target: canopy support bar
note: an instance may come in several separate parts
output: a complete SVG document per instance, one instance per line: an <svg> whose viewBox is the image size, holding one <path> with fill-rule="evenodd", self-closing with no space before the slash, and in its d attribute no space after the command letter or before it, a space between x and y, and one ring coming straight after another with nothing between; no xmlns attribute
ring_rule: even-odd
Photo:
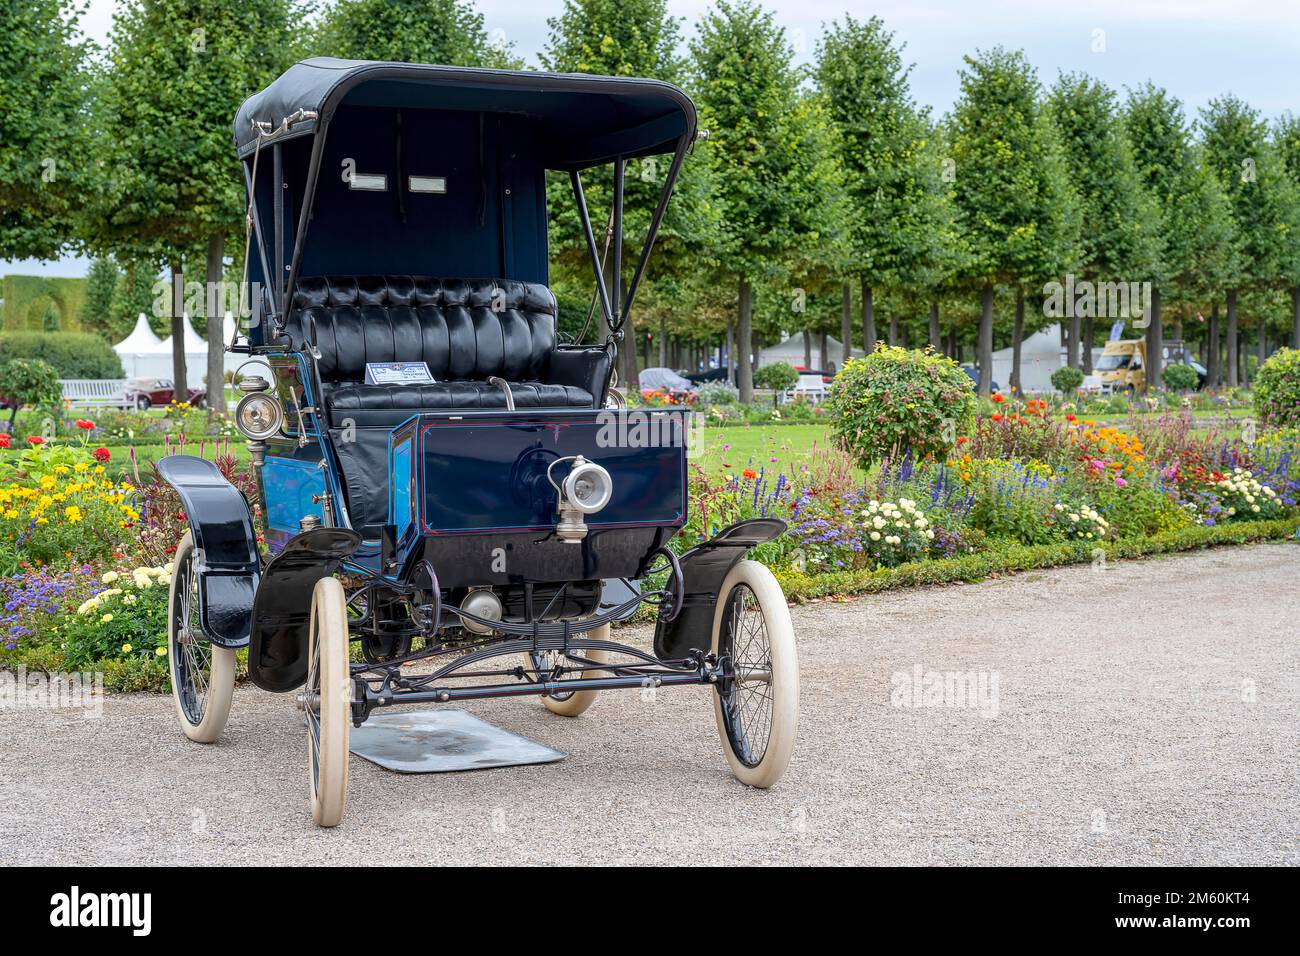
<svg viewBox="0 0 1300 956"><path fill-rule="evenodd" d="M576 169L570 172L571 182L589 254L595 275L597 290L605 320L606 326L610 326L612 313L608 292L592 228L589 211L581 181L580 174Z"/></svg>
<svg viewBox="0 0 1300 956"><path fill-rule="evenodd" d="M623 156L618 156L614 164L613 213L613 242L612 287L610 294L612 307L609 328L610 335L616 339L622 339L623 316L620 310L622 286L622 250L625 177L626 165Z"/></svg>
<svg viewBox="0 0 1300 956"><path fill-rule="evenodd" d="M649 259L650 254L687 151L689 140L684 136L679 142L657 205L628 290L623 313L618 320L620 329L630 314L632 304Z"/></svg>

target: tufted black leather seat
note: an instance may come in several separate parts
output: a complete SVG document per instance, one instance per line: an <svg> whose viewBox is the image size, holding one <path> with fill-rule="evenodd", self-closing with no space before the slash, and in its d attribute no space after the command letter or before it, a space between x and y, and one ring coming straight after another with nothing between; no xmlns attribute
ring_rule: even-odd
<svg viewBox="0 0 1300 956"><path fill-rule="evenodd" d="M491 279L442 279L392 275L382 276L302 278L297 284L287 329L296 344L301 344L307 315L315 324L324 406L331 425L392 426L421 411L507 408L505 391L487 380L495 375L509 383L516 408L597 408L609 371L607 354L601 349L558 349L555 297L543 284ZM427 362L435 383L415 385L364 385L366 363L420 361Z"/></svg>

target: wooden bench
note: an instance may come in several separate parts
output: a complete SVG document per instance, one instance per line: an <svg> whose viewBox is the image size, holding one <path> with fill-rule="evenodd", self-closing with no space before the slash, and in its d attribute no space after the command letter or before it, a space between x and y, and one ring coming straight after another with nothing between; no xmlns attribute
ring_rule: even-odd
<svg viewBox="0 0 1300 956"><path fill-rule="evenodd" d="M82 407L127 407L131 404L125 395L126 380L100 380L68 379L60 380L63 400L68 405Z"/></svg>

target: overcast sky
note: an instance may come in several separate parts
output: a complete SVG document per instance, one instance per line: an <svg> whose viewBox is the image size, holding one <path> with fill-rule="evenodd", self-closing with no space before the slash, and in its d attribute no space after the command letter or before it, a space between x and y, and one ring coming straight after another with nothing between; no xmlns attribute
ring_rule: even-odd
<svg viewBox="0 0 1300 956"><path fill-rule="evenodd" d="M1045 83L1053 81L1059 71L1085 71L1119 89L1151 79L1184 101L1190 115L1214 97L1232 91L1271 118L1285 111L1300 111L1300 0L912 0L883 0L870 4L844 0L765 0L794 43L799 60L810 60L822 25L848 12L858 18L879 15L906 45L905 60L913 64L912 87L917 100L942 114L950 108L958 92L958 72L965 54L999 44L1024 49ZM489 30L502 29L517 51L533 64L547 37L546 19L562 10L563 0L478 0ZM84 275L85 262L69 258L59 263L0 263L0 274L15 272L57 275ZM86 34L103 42L110 27L115 0L91 0L83 24ZM710 5L706 0L669 0L670 12L684 18L687 37L700 13Z"/></svg>

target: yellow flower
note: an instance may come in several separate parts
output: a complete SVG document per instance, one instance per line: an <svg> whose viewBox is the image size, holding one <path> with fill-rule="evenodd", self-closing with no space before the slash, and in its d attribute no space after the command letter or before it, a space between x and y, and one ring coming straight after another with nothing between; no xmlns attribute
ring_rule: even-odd
<svg viewBox="0 0 1300 956"><path fill-rule="evenodd" d="M113 619L113 615L111 613L101 616L101 623L110 623Z"/></svg>
<svg viewBox="0 0 1300 956"><path fill-rule="evenodd" d="M122 645L122 653L130 653L133 648L131 644L127 643Z"/></svg>
<svg viewBox="0 0 1300 956"><path fill-rule="evenodd" d="M89 465L83 462L79 462L74 465L74 470L78 472L84 472L89 470Z"/></svg>
<svg viewBox="0 0 1300 956"><path fill-rule="evenodd" d="M53 475L45 475L40 479L39 484L42 489L47 489L53 487L57 482Z"/></svg>
<svg viewBox="0 0 1300 956"><path fill-rule="evenodd" d="M82 512L76 505L65 508L65 514L71 523L75 523L81 520L82 516Z"/></svg>
<svg viewBox="0 0 1300 956"><path fill-rule="evenodd" d="M161 646L155 649L155 654L160 657L166 656L167 652L167 648L165 646Z"/></svg>
<svg viewBox="0 0 1300 956"><path fill-rule="evenodd" d="M11 508L4 512L4 517L10 519L17 518L19 513L19 512Z"/></svg>

